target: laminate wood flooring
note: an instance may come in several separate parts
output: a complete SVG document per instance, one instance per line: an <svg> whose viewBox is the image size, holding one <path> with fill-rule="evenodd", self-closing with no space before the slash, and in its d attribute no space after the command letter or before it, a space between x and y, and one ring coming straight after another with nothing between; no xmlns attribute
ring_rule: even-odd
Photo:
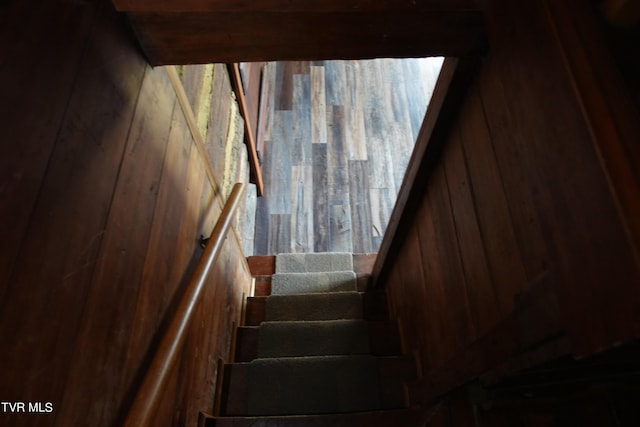
<svg viewBox="0 0 640 427"><path fill-rule="evenodd" d="M263 111L258 132L258 149L261 155L266 194L257 201L254 255L265 255L289 252L310 252L341 251L355 253L377 253L442 63L442 58L380 59L357 61L269 62L264 66L262 96Z"/></svg>

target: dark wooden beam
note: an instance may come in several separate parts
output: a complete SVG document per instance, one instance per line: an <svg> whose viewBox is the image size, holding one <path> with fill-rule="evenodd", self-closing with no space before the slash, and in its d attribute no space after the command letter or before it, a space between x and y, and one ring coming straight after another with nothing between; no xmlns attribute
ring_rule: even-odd
<svg viewBox="0 0 640 427"><path fill-rule="evenodd" d="M383 57L467 56L477 52L485 46L482 15L478 10L420 11L375 11L368 10L359 12L316 13L304 11L287 13L261 12L245 12L131 13L130 17L149 62L156 65L200 63L225 63L278 60L358 59Z"/></svg>
<svg viewBox="0 0 640 427"><path fill-rule="evenodd" d="M371 11L412 11L464 9L474 9L474 2L469 0L329 0L319 1L297 0L262 0L258 1L236 0L166 0L159 2L155 0L112 0L118 10L132 12L249 12L318 12L325 13Z"/></svg>

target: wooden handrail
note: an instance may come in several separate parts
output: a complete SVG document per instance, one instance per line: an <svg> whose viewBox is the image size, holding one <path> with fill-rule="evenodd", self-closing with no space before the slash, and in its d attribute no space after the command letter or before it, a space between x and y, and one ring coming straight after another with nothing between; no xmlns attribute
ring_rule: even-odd
<svg viewBox="0 0 640 427"><path fill-rule="evenodd" d="M260 164L257 152L257 147L255 137L253 131L253 123L250 122L250 118L245 96L240 72L238 63L227 64L230 76L231 84L236 96L241 115L244 120L244 127L251 175L257 191L258 196L264 195L264 186Z"/></svg>
<svg viewBox="0 0 640 427"><path fill-rule="evenodd" d="M208 275L220 252L233 219L233 215L241 199L245 185L241 183L236 183L228 199L212 232L208 242L165 333L147 371L123 425L129 427L150 426L169 376L186 336L190 322L203 289Z"/></svg>

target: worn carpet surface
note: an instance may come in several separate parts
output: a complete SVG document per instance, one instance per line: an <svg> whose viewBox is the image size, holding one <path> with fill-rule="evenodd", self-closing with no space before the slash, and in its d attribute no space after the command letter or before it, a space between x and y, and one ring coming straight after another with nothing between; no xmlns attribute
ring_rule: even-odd
<svg viewBox="0 0 640 427"><path fill-rule="evenodd" d="M377 410L381 407L377 359L370 355L368 323L362 319L362 299L357 289L351 254L286 254L276 256L276 274L272 276L271 293L266 302L266 320L259 327L258 357L249 364L247 384L247 406L249 415L285 415L338 413Z"/></svg>

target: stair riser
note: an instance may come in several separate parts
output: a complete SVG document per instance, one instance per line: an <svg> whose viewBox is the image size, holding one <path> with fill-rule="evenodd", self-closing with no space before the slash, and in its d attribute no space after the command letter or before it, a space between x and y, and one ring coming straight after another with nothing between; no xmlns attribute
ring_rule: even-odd
<svg viewBox="0 0 640 427"><path fill-rule="evenodd" d="M252 276L267 276L275 274L276 268L276 256L252 256L247 259ZM353 254L353 269L357 275L370 275L376 258L376 254Z"/></svg>
<svg viewBox="0 0 640 427"><path fill-rule="evenodd" d="M380 390L381 409L398 409L406 407L404 388L404 383L416 378L415 365L413 359L405 357L377 358L379 388ZM248 363L225 364L221 411L221 416L242 416L248 414L248 383L250 376Z"/></svg>
<svg viewBox="0 0 640 427"><path fill-rule="evenodd" d="M401 355L401 347L399 338L397 328L394 322L386 321L375 321L369 323L369 338L370 354L377 356L396 356ZM259 336L259 327L243 327L238 329L237 343L235 361L238 362L248 362L256 358L258 354Z"/></svg>
<svg viewBox="0 0 640 427"><path fill-rule="evenodd" d="M426 415L424 410L414 409L406 409L404 410L367 412L354 414L324 415L291 416L287 417L249 417L219 418L209 417L204 423L204 427L330 427L387 427L392 426L415 427L424 427Z"/></svg>
<svg viewBox="0 0 640 427"><path fill-rule="evenodd" d="M367 292L362 294L363 310L363 319L371 321L382 321L388 319L388 315L386 298L383 292ZM245 326L258 326L261 322L266 321L266 305L267 297L249 297L247 301L245 321Z"/></svg>

